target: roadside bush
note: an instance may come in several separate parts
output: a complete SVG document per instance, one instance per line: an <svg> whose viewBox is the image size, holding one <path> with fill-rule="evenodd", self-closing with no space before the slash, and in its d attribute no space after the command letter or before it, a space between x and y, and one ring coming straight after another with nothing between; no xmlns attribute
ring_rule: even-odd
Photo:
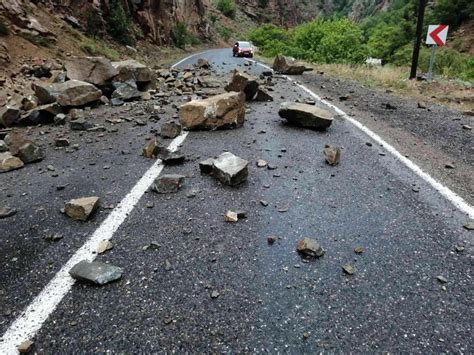
<svg viewBox="0 0 474 355"><path fill-rule="evenodd" d="M267 24L260 27L256 28L252 30L248 33L248 38L258 47L260 51L264 56L271 57L275 56L280 53L288 54L289 50L289 46L290 36L288 31L271 24Z"/></svg>
<svg viewBox="0 0 474 355"><path fill-rule="evenodd" d="M177 47L184 49L186 44L187 44L188 34L187 27L185 23L183 22L177 22L172 28L171 30L171 34L173 41Z"/></svg>
<svg viewBox="0 0 474 355"><path fill-rule="evenodd" d="M96 38L98 36L101 29L102 28L102 24L99 17L97 13L91 9L87 11L86 18L86 34L90 37Z"/></svg>
<svg viewBox="0 0 474 355"><path fill-rule="evenodd" d="M227 40L228 42L232 35L232 30L226 27L222 27L219 29L219 33L223 40L224 39L226 42Z"/></svg>
<svg viewBox="0 0 474 355"><path fill-rule="evenodd" d="M132 23L130 15L126 13L122 5L121 0L111 0L109 5L110 11L109 15L107 19L107 29L109 34L115 39L119 42L126 45L134 45L134 39L131 34L130 30Z"/></svg>
<svg viewBox="0 0 474 355"><path fill-rule="evenodd" d="M108 59L116 61L120 59L119 53L115 50L107 46L99 40L95 40L91 38L86 38L80 43L80 48L89 55L94 56L103 56L108 58Z"/></svg>
<svg viewBox="0 0 474 355"><path fill-rule="evenodd" d="M221 13L227 17L232 18L236 17L235 16L236 8L235 1L233 0L217 0L217 5L216 3L217 8Z"/></svg>

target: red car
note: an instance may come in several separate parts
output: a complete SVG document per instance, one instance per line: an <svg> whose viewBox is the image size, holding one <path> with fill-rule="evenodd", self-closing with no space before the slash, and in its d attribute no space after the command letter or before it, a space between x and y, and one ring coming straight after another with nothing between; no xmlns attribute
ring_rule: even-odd
<svg viewBox="0 0 474 355"><path fill-rule="evenodd" d="M233 56L243 57L247 56L251 58L252 58L254 53L254 49L251 43L247 42L239 41L234 44L233 49Z"/></svg>

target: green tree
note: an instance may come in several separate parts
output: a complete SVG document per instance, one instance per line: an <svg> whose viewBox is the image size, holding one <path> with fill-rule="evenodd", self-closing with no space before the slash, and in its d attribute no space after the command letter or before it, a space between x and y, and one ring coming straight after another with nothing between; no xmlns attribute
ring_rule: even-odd
<svg viewBox="0 0 474 355"><path fill-rule="evenodd" d="M109 7L110 11L107 20L107 29L109 34L115 39L121 43L127 45L134 45L134 39L131 33L131 26L132 24L131 17L123 8L121 0L110 0Z"/></svg>
<svg viewBox="0 0 474 355"><path fill-rule="evenodd" d="M236 8L235 1L233 0L217 0L217 8L221 13L227 17L231 18L235 18Z"/></svg>

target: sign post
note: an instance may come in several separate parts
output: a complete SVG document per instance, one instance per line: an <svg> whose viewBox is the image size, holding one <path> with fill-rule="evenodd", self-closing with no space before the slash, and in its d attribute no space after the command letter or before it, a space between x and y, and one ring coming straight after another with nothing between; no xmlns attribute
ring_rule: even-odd
<svg viewBox="0 0 474 355"><path fill-rule="evenodd" d="M428 81L430 82L432 81L433 73L434 62L435 62L436 51L436 47L445 45L447 37L449 27L446 25L429 25L426 41L426 45L432 45L431 57L430 59L428 77Z"/></svg>

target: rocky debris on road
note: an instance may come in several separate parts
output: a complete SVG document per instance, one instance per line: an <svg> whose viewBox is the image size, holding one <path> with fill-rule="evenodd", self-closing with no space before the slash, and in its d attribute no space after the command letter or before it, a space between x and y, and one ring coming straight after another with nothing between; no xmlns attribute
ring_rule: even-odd
<svg viewBox="0 0 474 355"><path fill-rule="evenodd" d="M0 153L0 173L6 172L17 169L22 168L24 165L23 161L17 157L12 155L10 152L2 152L4 153Z"/></svg>
<svg viewBox="0 0 474 355"><path fill-rule="evenodd" d="M157 151L156 157L162 160L164 164L169 165L175 165L183 163L186 159L184 154L179 151L172 151L170 150L166 147L158 146Z"/></svg>
<svg viewBox="0 0 474 355"><path fill-rule="evenodd" d="M43 160L45 156L43 151L41 147L38 146L32 142L28 141L20 146L16 155L23 161L23 163L27 164Z"/></svg>
<svg viewBox="0 0 474 355"><path fill-rule="evenodd" d="M210 69L211 66L207 59L201 58L199 58L197 61L197 67L203 69Z"/></svg>
<svg viewBox="0 0 474 355"><path fill-rule="evenodd" d="M102 286L113 281L115 281L121 278L123 272L122 268L112 265L100 262L91 262L84 260L78 263L72 267L69 273L74 279Z"/></svg>
<svg viewBox="0 0 474 355"><path fill-rule="evenodd" d="M214 290L213 292L212 290L211 297L213 299L217 299L220 295L220 293L218 291Z"/></svg>
<svg viewBox="0 0 474 355"><path fill-rule="evenodd" d="M152 138L148 143L144 149L143 147L142 155L147 158L151 158L154 159L157 157L158 151L158 146L157 142L155 138Z"/></svg>
<svg viewBox="0 0 474 355"><path fill-rule="evenodd" d="M40 104L47 104L57 102L64 107L68 107L81 106L92 103L99 100L103 92L91 84L83 81L74 80L70 80L63 83L55 83L47 85L42 85L38 84L32 85Z"/></svg>
<svg viewBox="0 0 474 355"><path fill-rule="evenodd" d="M132 80L136 82L138 87L143 90L145 86L154 81L155 75L153 71L145 65L135 60L124 60L126 61L111 62L112 66L118 71L118 75L113 79L115 80L124 82L127 81Z"/></svg>
<svg viewBox="0 0 474 355"><path fill-rule="evenodd" d="M267 167L268 163L268 162L262 159L258 159L256 163L257 167L262 168Z"/></svg>
<svg viewBox="0 0 474 355"><path fill-rule="evenodd" d="M267 239L267 243L271 245L274 244L277 239L277 237L273 236L268 236Z"/></svg>
<svg viewBox="0 0 474 355"><path fill-rule="evenodd" d="M357 254L362 254L366 251L365 250L362 246L359 246L355 248L354 251Z"/></svg>
<svg viewBox="0 0 474 355"><path fill-rule="evenodd" d="M279 112L280 117L285 118L289 123L306 128L322 130L329 128L333 120L333 115L328 111L308 104L285 102L281 104Z"/></svg>
<svg viewBox="0 0 474 355"><path fill-rule="evenodd" d="M99 86L106 86L112 78L119 74L119 72L108 59L101 57L72 57L65 61L65 66L67 77L71 80L76 80L90 83L91 84Z"/></svg>
<svg viewBox="0 0 474 355"><path fill-rule="evenodd" d="M70 145L69 139L64 137L57 137L54 142L56 147L66 147Z"/></svg>
<svg viewBox="0 0 474 355"><path fill-rule="evenodd" d="M324 256L325 252L322 248L319 243L317 243L314 239L308 238L306 236L306 238L299 240L297 244L297 248L296 248L299 253L305 256L312 257L319 257Z"/></svg>
<svg viewBox="0 0 474 355"><path fill-rule="evenodd" d="M25 340L27 341L23 341L20 345L17 346L17 351L21 354L28 354L32 352L34 348L35 343L31 340Z"/></svg>
<svg viewBox="0 0 474 355"><path fill-rule="evenodd" d="M213 176L220 180L224 184L231 186L235 186L240 184L247 180L248 174L248 161L241 158L229 152L223 152L218 158L213 160Z"/></svg>
<svg viewBox="0 0 474 355"><path fill-rule="evenodd" d="M214 160L213 158L209 158L205 160L200 162L199 164L200 172L203 174L212 174L214 166Z"/></svg>
<svg viewBox="0 0 474 355"><path fill-rule="evenodd" d="M226 211L226 213L224 215L224 220L227 222L234 223L238 222L238 216L237 212L231 211Z"/></svg>
<svg viewBox="0 0 474 355"><path fill-rule="evenodd" d="M306 69L305 65L296 61L295 59L283 56L284 55L277 55L274 61L273 66L274 71L280 74L295 75L301 75Z"/></svg>
<svg viewBox="0 0 474 355"><path fill-rule="evenodd" d="M45 236L44 237L43 239L50 242L55 242L60 240L63 239L63 235L58 233L50 233Z"/></svg>
<svg viewBox="0 0 474 355"><path fill-rule="evenodd" d="M116 89L112 93L111 97L111 101L112 105L120 105L124 102L128 101L142 97L142 92L139 91L136 82L132 80L121 82L114 82L112 86Z"/></svg>
<svg viewBox="0 0 474 355"><path fill-rule="evenodd" d="M0 125L2 125L5 127L9 127L17 123L20 116L20 108L12 105L7 105L4 107L0 107Z"/></svg>
<svg viewBox="0 0 474 355"><path fill-rule="evenodd" d="M162 124L160 132L160 136L164 138L175 138L181 134L182 128L181 124L180 124L176 122L166 122Z"/></svg>
<svg viewBox="0 0 474 355"><path fill-rule="evenodd" d="M466 222L463 226L465 229L470 230L474 230L474 220L470 220Z"/></svg>
<svg viewBox="0 0 474 355"><path fill-rule="evenodd" d="M256 94L253 99L254 101L261 102L269 102L274 101L274 99L268 92L268 91L262 88L259 88Z"/></svg>
<svg viewBox="0 0 474 355"><path fill-rule="evenodd" d="M152 190L160 194L176 193L182 186L184 182L185 176L177 174L167 174L158 177L155 181L153 185Z"/></svg>
<svg viewBox="0 0 474 355"><path fill-rule="evenodd" d="M341 149L338 147L333 147L330 145L325 145L323 152L325 159L326 163L332 166L335 166L339 164L341 155Z"/></svg>
<svg viewBox="0 0 474 355"><path fill-rule="evenodd" d="M86 131L91 129L95 126L93 124L86 119L84 118L79 118L79 119L71 121L70 122L70 129L74 131Z"/></svg>
<svg viewBox="0 0 474 355"><path fill-rule="evenodd" d="M88 197L73 199L66 203L64 210L64 213L74 220L86 221L91 215L100 205L100 199L96 196L91 196L93 197Z"/></svg>
<svg viewBox="0 0 474 355"><path fill-rule="evenodd" d="M189 130L207 130L232 128L240 126L244 124L245 116L245 97L244 93L231 92L223 94L217 95L204 100L194 100L181 106L179 111L180 121L183 127Z"/></svg>
<svg viewBox="0 0 474 355"><path fill-rule="evenodd" d="M99 244L96 251L98 254L102 254L113 248L113 244L108 240L102 240Z"/></svg>
<svg viewBox="0 0 474 355"><path fill-rule="evenodd" d="M342 266L342 268L344 272L345 273L349 275L353 275L354 274L354 270L352 266L353 265L347 264L346 264Z"/></svg>
<svg viewBox="0 0 474 355"><path fill-rule="evenodd" d="M225 88L226 91L231 92L243 92L245 95L246 101L250 101L254 99L258 92L259 88L259 84L256 78L248 74L235 70L232 76L231 81Z"/></svg>
<svg viewBox="0 0 474 355"><path fill-rule="evenodd" d="M12 216L16 214L17 212L17 210L9 207L10 206L2 206L4 207L0 207L0 219L4 219Z"/></svg>
<svg viewBox="0 0 474 355"><path fill-rule="evenodd" d="M447 283L448 282L447 278L441 275L439 275L436 277L439 282L443 284Z"/></svg>

